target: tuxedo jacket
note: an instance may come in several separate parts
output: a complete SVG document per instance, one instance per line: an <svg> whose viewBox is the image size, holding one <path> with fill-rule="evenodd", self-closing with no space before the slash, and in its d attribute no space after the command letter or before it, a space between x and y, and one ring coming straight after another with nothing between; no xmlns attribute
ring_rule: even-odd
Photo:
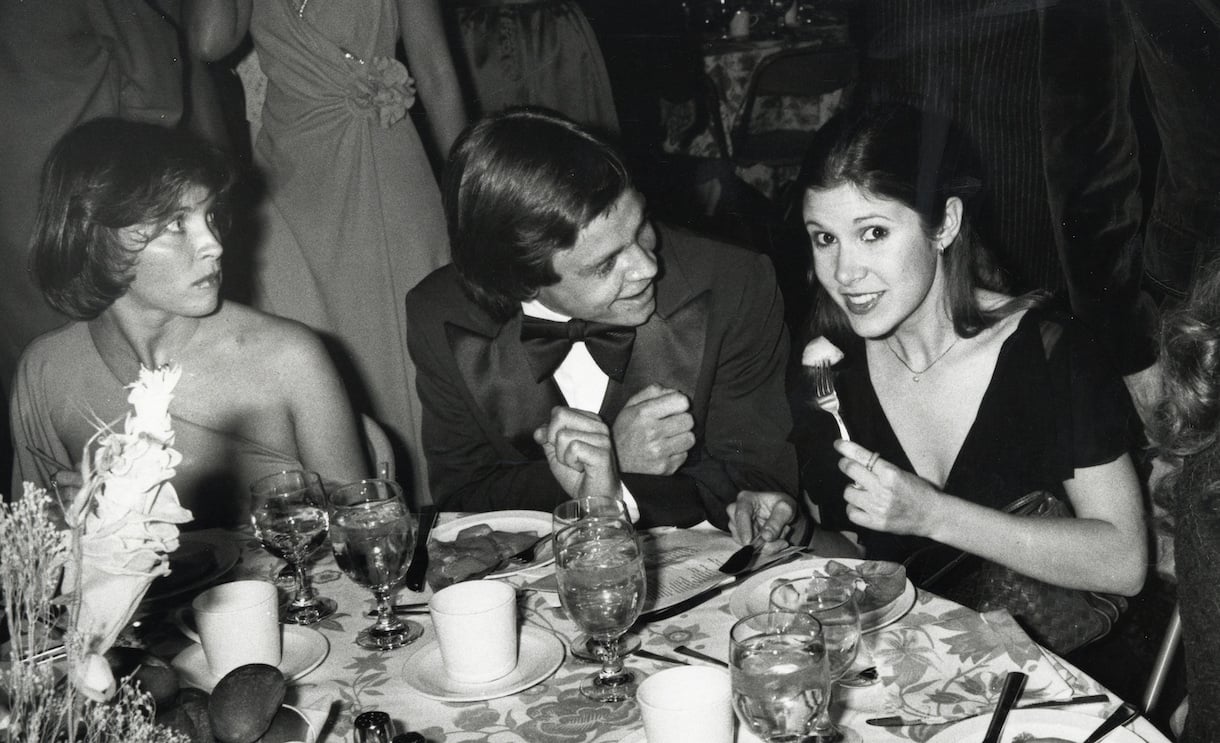
<svg viewBox="0 0 1220 743"><path fill-rule="evenodd" d="M680 469L672 476L623 473L623 481L639 504L642 526L668 525L687 526L706 519L723 528L728 523L725 508L742 489L796 492L796 464L789 437L792 422L783 387L789 345L781 299L768 258L658 224L656 311L639 327L622 383L611 378L599 414L610 427L627 400L652 382L682 392L690 399L696 441ZM568 497L550 472L541 446L533 441L533 431L550 420L552 407L567 404L553 378L536 383L520 336L522 313L502 322L487 314L464 294L456 271L451 264L431 273L406 298L409 349L417 369L417 389L423 405L423 438L433 499L442 509L475 512L517 508L549 511Z"/></svg>

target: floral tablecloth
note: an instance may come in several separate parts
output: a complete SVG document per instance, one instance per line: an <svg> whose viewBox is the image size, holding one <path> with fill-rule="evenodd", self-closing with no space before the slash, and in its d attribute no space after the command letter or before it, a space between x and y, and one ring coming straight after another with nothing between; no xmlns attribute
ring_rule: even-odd
<svg viewBox="0 0 1220 743"><path fill-rule="evenodd" d="M846 46L848 42L847 25L805 26L799 36L788 38L707 39L700 46L703 68L718 94L720 119L725 129L727 147L732 148L731 133L741 115L751 77L762 60L778 52L789 49ZM844 90L838 90L816 99L760 98L756 103L752 117L754 127L759 130L784 129L814 131L838 111L843 101ZM689 144L683 147L683 137L694 123L695 105L689 101L661 101L661 112L666 128L666 141L662 144L665 151L712 158L732 155L721 151L710 125L690 139ZM796 176L796 168L774 168L760 164L736 167L738 175L767 196L775 196L781 185Z"/></svg>
<svg viewBox="0 0 1220 743"><path fill-rule="evenodd" d="M366 651L353 643L357 631L372 622L365 614L374 607L370 593L346 579L328 554L320 553L311 571L319 592L338 601L339 612L313 626L329 639L329 654L319 667L291 685L287 702L303 709L321 731L320 742L352 741L352 720L362 711L376 708L392 715L398 731L419 730L431 743L482 741L489 743L578 743L619 741L643 728L635 702L601 706L581 697L579 681L596 667L567 655L555 674L519 694L486 701L448 704L423 697L407 684L402 671L409 655L434 638L428 616L411 617L425 626L425 636L413 646L387 652ZM981 699L996 696L1005 669L1018 667L1032 675L1028 688L1049 697L1103 692L1096 682L1034 645L1006 614L981 615L937 596L920 592L911 611L895 623L866 636L868 656L857 663L877 665L883 682L839 695L835 711L839 723L858 731L865 741L924 741L944 728L943 724L880 728L866 723L867 719L893 715L926 714L951 719ZM689 612L638 629L645 649L675 657L674 646L685 645L722 660L728 657L728 633L735 619L730 609L731 591L726 592ZM579 633L550 594L522 589L523 620L568 639ZM283 564L265 552L249 533L224 531L223 536L239 545L243 556L230 577L269 579ZM632 656L627 665L647 675L667 667L668 663ZM1134 730L1151 743L1168 741L1143 719ZM1101 716L1119 703L1112 697L1110 703L1073 708L1081 712ZM404 591L397 598L403 602L414 595Z"/></svg>

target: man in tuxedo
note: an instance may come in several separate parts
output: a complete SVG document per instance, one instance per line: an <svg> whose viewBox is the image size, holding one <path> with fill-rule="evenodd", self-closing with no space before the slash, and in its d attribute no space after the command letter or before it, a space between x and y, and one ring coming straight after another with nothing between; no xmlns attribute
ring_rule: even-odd
<svg viewBox="0 0 1220 743"><path fill-rule="evenodd" d="M581 490L581 450L609 449L629 508L642 526L694 524L704 520L727 527L726 507L743 491L796 492L796 472L783 379L790 344L772 268L765 257L650 222L619 154L607 142L560 115L538 109L511 109L476 123L456 143L445 173L444 196L454 262L425 278L407 297L409 349L418 368L418 391L424 406L423 435L433 499L444 509L470 511L522 508L547 510Z"/></svg>

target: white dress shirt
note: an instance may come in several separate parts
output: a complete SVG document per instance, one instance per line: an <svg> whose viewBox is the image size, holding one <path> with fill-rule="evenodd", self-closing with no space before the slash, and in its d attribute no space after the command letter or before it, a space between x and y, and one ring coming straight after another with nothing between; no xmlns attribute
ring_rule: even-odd
<svg viewBox="0 0 1220 743"><path fill-rule="evenodd" d="M570 351L554 373L553 377L568 406L598 415L605 396L610 378L596 363L589 352L585 342L573 342ZM566 322L571 319L546 307L536 300L522 303L523 313L527 316L560 322ZM629 515L633 522L639 519L638 505L626 486L622 485L622 493Z"/></svg>

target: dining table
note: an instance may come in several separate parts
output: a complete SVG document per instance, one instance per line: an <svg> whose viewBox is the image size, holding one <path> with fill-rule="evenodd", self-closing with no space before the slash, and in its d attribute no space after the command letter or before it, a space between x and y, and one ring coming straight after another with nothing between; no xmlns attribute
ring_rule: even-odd
<svg viewBox="0 0 1220 743"><path fill-rule="evenodd" d="M367 650L354 643L357 631L373 622L367 614L375 607L371 592L348 579L327 549L316 551L309 568L318 592L338 602L338 612L308 627L284 625L284 669L290 680L285 702L299 708L312 723L317 743L355 741L353 722L360 713L377 709L390 715L396 732L416 731L431 743L482 741L489 743L574 743L644 741L640 709L634 701L600 705L581 696L579 683L598 666L573 656L569 643L580 634L552 590L554 568L545 561L500 578L518 587L522 648L516 677L481 689L437 687L436 677L443 672L429 615L422 613L409 617L423 626L423 636L411 645L388 651ZM881 679L874 685L835 691L832 712L838 724L854 730L866 742L928 741L965 716L990 711L1008 669L1027 672L1026 701L1104 694L1105 700L1070 709L1099 720L1122 703L1095 680L1031 640L1006 613L974 611L908 584L900 597L867 627L856 667L875 666ZM633 627L649 657L628 655L625 665L645 676L680 663L718 665L729 658L729 630L741 614L766 604L767 575L798 575L807 566L829 564L826 558L797 553L732 585L706 601L674 616ZM173 661L189 684L208 687L199 648L162 618L179 616L194 594L209 584L238 579L276 580L284 563L267 552L249 529L184 533L186 541L207 542L221 558L214 572L188 590L159 600L143 615L141 643ZM692 559L731 552L736 546L727 534L711 528L679 531L682 543ZM1128 728L1146 743L1168 742L1147 719L1138 718ZM431 592L426 585L421 593L400 589L394 601L424 609ZM642 540L663 539L675 529L641 531ZM433 534L464 515L443 513ZM678 653L681 646L713 659L706 661ZM756 740L739 730L738 742ZM888 717L891 725L874 724Z"/></svg>

